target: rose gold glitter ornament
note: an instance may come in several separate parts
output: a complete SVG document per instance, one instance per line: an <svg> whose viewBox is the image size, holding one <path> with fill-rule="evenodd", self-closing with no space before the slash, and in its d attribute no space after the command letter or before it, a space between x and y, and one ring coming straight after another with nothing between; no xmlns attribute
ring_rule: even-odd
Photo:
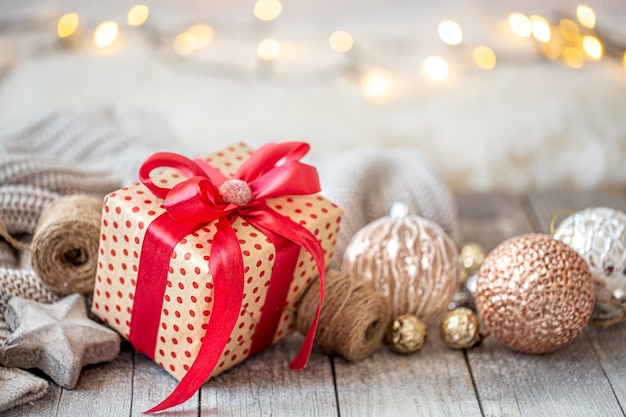
<svg viewBox="0 0 626 417"><path fill-rule="evenodd" d="M415 316L409 314L405 314L397 317L393 320L388 329L386 334L385 341L390 346L391 350L397 353L408 354L419 351L424 345L427 337L427 328L425 324Z"/></svg>
<svg viewBox="0 0 626 417"><path fill-rule="evenodd" d="M543 234L525 234L503 242L487 256L478 275L475 301L478 312L484 323L496 338L511 349L528 353L542 353L554 351L567 344L580 334L589 321L594 305L595 296L592 278L587 264L577 253L562 242Z"/></svg>
<svg viewBox="0 0 626 417"><path fill-rule="evenodd" d="M240 206L245 206L252 198L252 192L246 181L235 179L231 179L224 182L219 188L219 192L226 203L234 204Z"/></svg>
<svg viewBox="0 0 626 417"><path fill-rule="evenodd" d="M460 286L460 269L455 242L435 223L415 215L409 215L406 207L397 204L392 207L392 215L378 219L359 230L346 249L343 261L343 272L361 280L372 283L375 288L390 299L393 315L412 314L427 322L444 312Z"/></svg>

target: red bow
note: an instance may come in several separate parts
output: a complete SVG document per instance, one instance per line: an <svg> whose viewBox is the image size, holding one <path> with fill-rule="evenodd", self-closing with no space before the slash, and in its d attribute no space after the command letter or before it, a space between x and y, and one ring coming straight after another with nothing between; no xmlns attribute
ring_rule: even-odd
<svg viewBox="0 0 626 417"><path fill-rule="evenodd" d="M292 274L299 247L305 248L316 262L320 277L320 302L312 325L304 340L300 351L291 364L291 369L303 369L308 361L323 300L324 282L324 252L316 238L305 228L267 206L265 199L288 195L306 195L320 192L320 187L316 169L299 161L309 150L309 144L298 142L287 142L278 144L268 144L258 149L244 162L231 179L201 160L193 161L181 155L170 153L157 153L148 158L139 170L139 179L156 196L164 200L166 212L150 224L144 239L138 276L129 338L137 350L153 358L162 304L154 301L163 298L170 255L178 241L207 223L217 220L217 231L213 239L209 261L215 292L213 312L206 331L208 343L202 343L196 359L189 370L169 397L148 412L160 411L181 403L191 397L208 378L214 369L238 319L243 298L244 266L238 239L230 223L236 216L240 216L266 234L275 243L285 240L295 243L297 252L286 250L281 263L277 256L272 276L285 275L285 271ZM156 185L150 177L152 170L164 167L174 168L189 178L170 189ZM270 344L274 335L261 330L264 321L270 329L275 326L277 310L263 312L256 330L261 336L256 348L253 341L252 352ZM276 286L278 293L273 296L278 298L289 289Z"/></svg>

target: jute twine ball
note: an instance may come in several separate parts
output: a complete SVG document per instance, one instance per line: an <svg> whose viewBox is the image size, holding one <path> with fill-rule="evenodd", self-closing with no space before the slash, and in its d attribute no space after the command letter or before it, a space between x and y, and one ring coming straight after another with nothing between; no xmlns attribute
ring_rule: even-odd
<svg viewBox="0 0 626 417"><path fill-rule="evenodd" d="M369 286L335 270L331 269L326 272L325 287L325 297L320 316L314 344L326 352L338 354L349 361L355 362L366 358L375 352L383 340L387 326L391 318L390 308L386 298L375 291ZM297 312L297 329L303 335L307 333L311 325L319 300L319 279L309 287L300 302Z"/></svg>
<svg viewBox="0 0 626 417"><path fill-rule="evenodd" d="M415 215L410 215L405 212L381 218L367 225L357 232L346 249L342 267L343 272L351 275L371 284L389 299L394 317L404 314L412 314L427 322L431 321L446 310L454 295L459 289L461 281L460 267L455 242L435 223Z"/></svg>
<svg viewBox="0 0 626 417"><path fill-rule="evenodd" d="M578 254L564 243L544 234L525 234L503 242L487 256L478 275L475 302L479 314L485 325L489 327L494 337L511 349L527 353L542 353L554 351L567 344L580 334L589 321L594 307L595 296L592 278L588 266Z"/></svg>
<svg viewBox="0 0 626 417"><path fill-rule="evenodd" d="M44 209L40 217L31 246L31 265L46 286L52 290L64 295L76 292L87 295L92 293L95 281L101 225L102 199L84 195L73 195L57 199Z"/></svg>

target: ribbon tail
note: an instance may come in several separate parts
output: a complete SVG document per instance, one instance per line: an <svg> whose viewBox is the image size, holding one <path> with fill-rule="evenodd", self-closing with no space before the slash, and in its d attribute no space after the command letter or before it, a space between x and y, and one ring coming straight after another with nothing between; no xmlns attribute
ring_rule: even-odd
<svg viewBox="0 0 626 417"><path fill-rule="evenodd" d="M320 243L311 232L300 225L268 208L263 210L256 211L250 216L245 217L258 228L263 231L269 230L293 242L306 249L312 256L316 264L319 273L320 297L318 306L310 328L305 337L299 352L290 364L290 368L296 370L301 370L305 368L312 348L324 297L324 287L325 267L324 252Z"/></svg>
<svg viewBox="0 0 626 417"><path fill-rule="evenodd" d="M149 413L160 411L181 404L193 396L209 377L215 368L238 320L243 299L244 285L244 267L237 237L227 218L221 218L217 224L217 232L214 237L209 260L210 269L213 277L214 292L212 313L197 356L189 370L172 393L158 405L147 411ZM210 335L211 339L207 340Z"/></svg>

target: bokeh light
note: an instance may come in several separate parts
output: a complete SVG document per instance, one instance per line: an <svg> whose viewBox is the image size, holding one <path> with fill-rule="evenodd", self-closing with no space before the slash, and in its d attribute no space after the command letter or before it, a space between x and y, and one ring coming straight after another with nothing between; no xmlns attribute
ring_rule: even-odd
<svg viewBox="0 0 626 417"><path fill-rule="evenodd" d="M78 27L79 23L79 19L78 14L74 13L68 13L61 17L58 22L57 26L57 30L58 36L62 38L70 36L75 33Z"/></svg>
<svg viewBox="0 0 626 417"><path fill-rule="evenodd" d="M278 41L274 39L265 39L258 44L257 49L257 53L258 57L264 60L271 60L275 59L278 55L280 51L280 45Z"/></svg>
<svg viewBox="0 0 626 417"><path fill-rule="evenodd" d="M518 36L528 38L531 34L531 23L528 17L520 13L513 13L509 15L509 25L512 31Z"/></svg>
<svg viewBox="0 0 626 417"><path fill-rule="evenodd" d="M490 48L482 46L478 46L480 47L475 48L473 54L474 60L477 65L481 68L487 70L493 69L496 64L496 56L494 52Z"/></svg>
<svg viewBox="0 0 626 417"><path fill-rule="evenodd" d="M94 41L95 45L102 48L107 47L113 44L117 39L119 35L119 27L117 23L112 21L106 21L99 24L96 28L94 32Z"/></svg>
<svg viewBox="0 0 626 417"><path fill-rule="evenodd" d="M430 56L424 61L423 68L426 75L429 79L436 81L442 81L447 77L449 72L449 68L448 64L445 59L439 56Z"/></svg>
<svg viewBox="0 0 626 417"><path fill-rule="evenodd" d="M329 38L329 44L332 49L339 52L345 52L351 49L353 45L353 38L348 32L339 30L341 31L336 31L331 34Z"/></svg>
<svg viewBox="0 0 626 417"><path fill-rule="evenodd" d="M444 20L439 24L438 29L439 36L443 42L449 45L457 45L461 43L463 38L462 30L460 26L457 22L450 20Z"/></svg>
<svg viewBox="0 0 626 417"><path fill-rule="evenodd" d="M127 18L128 23L132 26L139 26L143 24L147 21L149 14L149 8L145 5L139 4L141 5L136 5L131 8L128 13Z"/></svg>

